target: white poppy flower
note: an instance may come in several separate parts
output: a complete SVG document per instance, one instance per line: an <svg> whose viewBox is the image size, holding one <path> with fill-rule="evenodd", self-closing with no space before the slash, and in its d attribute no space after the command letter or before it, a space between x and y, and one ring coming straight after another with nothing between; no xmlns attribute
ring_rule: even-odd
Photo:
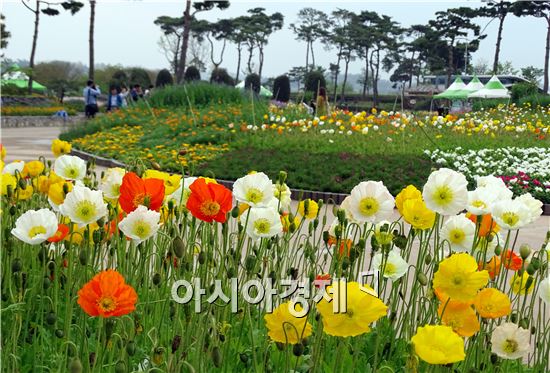
<svg viewBox="0 0 550 373"><path fill-rule="evenodd" d="M279 201L280 201L280 207L283 211L287 212L290 208L291 200L291 191L287 184L285 183L282 184L276 183L274 184L273 185L273 194L275 198Z"/></svg>
<svg viewBox="0 0 550 373"><path fill-rule="evenodd" d="M468 203L466 207L467 211L475 215L484 215L490 213L492 205L495 199L496 195L490 188L486 187L479 187L473 191L468 191Z"/></svg>
<svg viewBox="0 0 550 373"><path fill-rule="evenodd" d="M385 264L383 269L383 254L379 252L375 254L372 260L372 268L380 272L383 272L383 277L390 278L393 282L405 275L407 271L409 266L407 262L401 257L398 251L394 249L389 252Z"/></svg>
<svg viewBox="0 0 550 373"><path fill-rule="evenodd" d="M433 211L440 213L442 215L455 215L466 208L468 200L467 181L464 175L455 171L446 168L442 168L431 173L426 184L424 186L422 194L427 207Z"/></svg>
<svg viewBox="0 0 550 373"><path fill-rule="evenodd" d="M540 201L532 197L531 193L526 193L516 198L516 200L521 201L525 206L528 210L530 215L528 224L536 221L542 214L542 209L543 203Z"/></svg>
<svg viewBox="0 0 550 373"><path fill-rule="evenodd" d="M67 194L63 204L59 206L60 213L70 218L72 222L76 223L82 226L92 223L107 215L107 205L103 199L103 195L101 191L94 191L86 187L76 184L72 191Z"/></svg>
<svg viewBox="0 0 550 373"><path fill-rule="evenodd" d="M350 209L354 219L360 222L368 222L377 223L386 219L389 218L393 211L395 204L394 198L389 192L382 182L378 181L368 181L366 182L361 182L352 189L350 195Z"/></svg>
<svg viewBox="0 0 550 373"><path fill-rule="evenodd" d="M240 202L245 203L253 207L265 207L269 205L270 200L274 198L273 191L273 184L267 175L262 172L249 174L236 180L233 186L233 194L236 200Z"/></svg>
<svg viewBox="0 0 550 373"><path fill-rule="evenodd" d="M441 238L448 241L452 251L459 252L467 252L471 250L474 240L476 225L462 214L460 215L448 217L441 230Z"/></svg>
<svg viewBox="0 0 550 373"><path fill-rule="evenodd" d="M506 229L513 230L517 230L530 223L531 214L524 203L516 199L517 200L505 200L496 202L491 213L493 218L497 223L497 224Z"/></svg>
<svg viewBox="0 0 550 373"><path fill-rule="evenodd" d="M55 234L58 228L58 221L56 216L50 209L41 209L39 210L28 210L17 219L15 223L15 227L11 230L12 234L19 239L24 242L32 245L36 245L42 243Z"/></svg>
<svg viewBox="0 0 550 373"><path fill-rule="evenodd" d="M8 173L15 176L17 172L21 173L24 167L25 163L24 161L13 161L12 163L6 164L2 170L2 173Z"/></svg>
<svg viewBox="0 0 550 373"><path fill-rule="evenodd" d="M122 168L116 167L114 168L109 168L106 172L100 183L99 188L107 198L113 199L117 199L120 195L120 187L122 183L122 180L125 174L125 170Z"/></svg>
<svg viewBox="0 0 550 373"><path fill-rule="evenodd" d="M141 205L129 214L118 224L119 229L128 237L132 239L136 245L155 235L160 227L159 220L160 222L160 213L149 209L146 207Z"/></svg>
<svg viewBox="0 0 550 373"><path fill-rule="evenodd" d="M492 352L504 359L517 359L523 357L528 352L530 347L529 343L530 337L530 332L512 323L504 323L495 328L491 337Z"/></svg>
<svg viewBox="0 0 550 373"><path fill-rule="evenodd" d="M86 173L86 162L82 159L76 156L62 155L55 160L54 166L54 170L56 174L63 178L67 180L81 180L85 177Z"/></svg>
<svg viewBox="0 0 550 373"><path fill-rule="evenodd" d="M245 230L251 239L257 240L261 238L268 238L276 235L282 232L282 226L279 213L274 208L261 208L251 207L248 213Z"/></svg>
<svg viewBox="0 0 550 373"><path fill-rule="evenodd" d="M183 181L175 191L167 197L167 200L171 199L175 200L178 206L186 206L189 197L191 193L189 187L198 177L188 177L183 179Z"/></svg>

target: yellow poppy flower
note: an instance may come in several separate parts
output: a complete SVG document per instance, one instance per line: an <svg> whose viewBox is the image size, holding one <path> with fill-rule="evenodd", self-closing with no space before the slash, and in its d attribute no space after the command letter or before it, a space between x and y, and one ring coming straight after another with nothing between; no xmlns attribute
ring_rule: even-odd
<svg viewBox="0 0 550 373"><path fill-rule="evenodd" d="M512 290L515 294L528 294L532 292L534 286L534 282L533 277L529 276L527 272L523 272L523 274L519 276L516 272L511 279L510 283Z"/></svg>
<svg viewBox="0 0 550 373"><path fill-rule="evenodd" d="M464 347L464 343L461 337L453 331L451 327L438 325L427 325L418 329L416 335L413 336L411 340L414 346L415 351L419 358L430 364L448 364L464 360L465 356Z"/></svg>
<svg viewBox="0 0 550 373"><path fill-rule="evenodd" d="M310 199L305 199L307 200L300 201L298 205L298 214L307 219L312 219L316 218L319 210L319 206L318 206L317 202L314 201Z"/></svg>
<svg viewBox="0 0 550 373"><path fill-rule="evenodd" d="M35 160L36 161L32 161L25 163L22 173L23 178L24 177L31 177L33 178L39 175L44 171L45 167L45 166L41 161Z"/></svg>
<svg viewBox="0 0 550 373"><path fill-rule="evenodd" d="M67 193L73 190L73 184L69 182L59 182L57 183L51 184L48 190L48 196L51 201L56 205L61 205L64 201L66 196L63 190L64 185L67 185Z"/></svg>
<svg viewBox="0 0 550 373"><path fill-rule="evenodd" d="M478 293L474 301L474 305L479 315L484 318L498 318L509 315L511 312L511 302L508 296L504 293L494 288L485 288Z"/></svg>
<svg viewBox="0 0 550 373"><path fill-rule="evenodd" d="M317 304L317 308L322 317L324 332L330 335L345 337L356 336L370 331L369 325L387 314L387 306L378 298L374 294L373 289L365 285L361 286L356 282L335 282L326 288L327 294L333 299L330 303L324 298Z"/></svg>
<svg viewBox="0 0 550 373"><path fill-rule="evenodd" d="M32 186L30 185L26 185L25 189L18 188L17 197L19 200L26 200L32 197L33 191L34 191Z"/></svg>
<svg viewBox="0 0 550 373"><path fill-rule="evenodd" d="M440 262L438 271L434 274L433 283L433 287L448 295L453 300L464 301L468 301L475 298L479 289L483 288L489 280L489 276L487 270L478 271L478 265L475 259L467 253L458 253Z"/></svg>
<svg viewBox="0 0 550 373"><path fill-rule="evenodd" d="M295 344L301 342L302 338L306 338L312 334L312 325L307 321L307 317L297 317L292 314L289 307L294 307L290 302L285 302L280 305L270 314L266 314L264 318L268 332L269 337L275 342ZM302 309L299 304L295 304L295 310L300 313Z"/></svg>
<svg viewBox="0 0 550 373"><path fill-rule="evenodd" d="M57 139L53 140L51 148L52 152L56 158L62 155L70 153L72 148L71 144L65 141L59 140L60 139Z"/></svg>
<svg viewBox="0 0 550 373"><path fill-rule="evenodd" d="M429 229L433 227L435 220L436 213L428 208L422 199L408 199L403 202L401 211L402 215L407 223L411 224L414 228L422 230Z"/></svg>
<svg viewBox="0 0 550 373"><path fill-rule="evenodd" d="M395 198L395 203L397 208L399 212L403 215L403 206L405 201L409 200L422 199L422 195L421 191L417 189L414 185L409 185L401 191Z"/></svg>
<svg viewBox="0 0 550 373"><path fill-rule="evenodd" d="M2 195L6 195L7 193L8 186L10 186L12 191L14 191L17 183L17 178L12 175L7 173L3 173L0 177L0 181L1 193Z"/></svg>

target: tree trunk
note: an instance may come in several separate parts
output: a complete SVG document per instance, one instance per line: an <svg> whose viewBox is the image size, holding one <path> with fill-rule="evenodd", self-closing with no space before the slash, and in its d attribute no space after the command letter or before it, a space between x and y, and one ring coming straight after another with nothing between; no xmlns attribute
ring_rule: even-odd
<svg viewBox="0 0 550 373"><path fill-rule="evenodd" d="M306 55L306 62L305 66L306 68L306 74L309 70L309 49L310 45L308 40L307 42Z"/></svg>
<svg viewBox="0 0 550 373"><path fill-rule="evenodd" d="M365 47L365 73L363 85L362 96L363 100L366 97L367 93L368 86L369 68L369 62L368 64L369 58L368 60L369 48L367 47Z"/></svg>
<svg viewBox="0 0 550 373"><path fill-rule="evenodd" d="M179 54L182 37L181 35L177 35L176 47L174 50L173 62L172 63L174 75L178 75L177 74L179 63Z"/></svg>
<svg viewBox="0 0 550 373"><path fill-rule="evenodd" d="M176 72L176 80L179 84L183 83L183 79L186 65L186 57L188 46L190 32L191 14L191 0L186 0L186 6L183 18L184 18L184 27L182 43L181 48L181 52L178 65L178 68Z"/></svg>
<svg viewBox="0 0 550 373"><path fill-rule="evenodd" d="M37 43L40 11L40 1L36 0L35 17L35 25L34 30L32 47L31 52L29 64L30 70L29 74L28 87L28 94L32 94L33 71L35 64L35 56Z"/></svg>
<svg viewBox="0 0 550 373"><path fill-rule="evenodd" d="M336 102L337 100L337 87L339 71L340 64L341 58L342 45L339 46L339 47L337 63L336 66L337 66L337 70L335 75L333 93L333 101Z"/></svg>
<svg viewBox="0 0 550 373"><path fill-rule="evenodd" d="M94 80L94 37L95 15L95 10L96 0L90 0L90 14L89 37L89 69L88 80Z"/></svg>
<svg viewBox="0 0 550 373"><path fill-rule="evenodd" d="M550 49L550 17L547 18L548 26L546 42L545 58L544 67L544 78L543 89L545 93L549 93L549 71Z"/></svg>
<svg viewBox="0 0 550 373"><path fill-rule="evenodd" d="M497 36L496 47L493 66L493 74L497 74L498 70L499 60L500 49L502 37L503 25L505 18L505 16L501 16L500 19L498 32Z"/></svg>
<svg viewBox="0 0 550 373"><path fill-rule="evenodd" d="M372 80L373 103L373 107L376 107L378 102L378 88L379 56L379 50L373 50L371 53L370 60L370 64ZM374 62L374 58L375 52L377 55L377 63Z"/></svg>
<svg viewBox="0 0 550 373"><path fill-rule="evenodd" d="M415 51L413 51L411 57L411 61L409 73L409 82L408 87L409 89L412 87L412 83L414 70L414 64L415 58L414 60L415 55Z"/></svg>
<svg viewBox="0 0 550 373"><path fill-rule="evenodd" d="M242 46L240 42L237 47L238 51L238 60L236 76L236 83L240 82L239 81L240 69L241 64Z"/></svg>
<svg viewBox="0 0 550 373"><path fill-rule="evenodd" d="M350 54L348 54L345 59L345 67L344 78L341 91L341 95L340 99L342 103L344 101L346 84L347 84L348 71L350 60L351 62L351 58Z"/></svg>
<svg viewBox="0 0 550 373"><path fill-rule="evenodd" d="M447 85L445 86L449 87L451 84L451 77L453 70L453 57L454 59L453 51L454 39L453 39L450 44L448 50L448 57L447 76Z"/></svg>
<svg viewBox="0 0 550 373"><path fill-rule="evenodd" d="M249 44L249 48L248 49L249 53L248 62L247 60L248 73L251 74L252 72L252 62L253 52L254 46L251 44Z"/></svg>
<svg viewBox="0 0 550 373"><path fill-rule="evenodd" d="M312 59L312 67L315 68L315 59L313 47L313 40L312 42L311 40L310 45L311 43L310 48Z"/></svg>
<svg viewBox="0 0 550 373"><path fill-rule="evenodd" d="M264 57L263 46L261 45L258 46L259 52L259 64L258 75L260 79L260 83L261 81L262 73L264 61Z"/></svg>

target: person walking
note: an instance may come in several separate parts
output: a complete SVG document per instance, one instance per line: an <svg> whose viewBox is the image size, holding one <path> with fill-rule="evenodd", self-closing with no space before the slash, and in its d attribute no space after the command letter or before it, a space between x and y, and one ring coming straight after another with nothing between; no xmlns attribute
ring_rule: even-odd
<svg viewBox="0 0 550 373"><path fill-rule="evenodd" d="M108 96L107 105L106 111L108 112L120 109L123 105L123 99L121 95L118 91L116 87L112 86L110 89L110 92Z"/></svg>
<svg viewBox="0 0 550 373"><path fill-rule="evenodd" d="M94 84L93 80L88 80L86 89L84 87L83 93L85 104L85 112L86 118L94 118L96 113L99 111L97 103L97 98L101 93L99 87Z"/></svg>

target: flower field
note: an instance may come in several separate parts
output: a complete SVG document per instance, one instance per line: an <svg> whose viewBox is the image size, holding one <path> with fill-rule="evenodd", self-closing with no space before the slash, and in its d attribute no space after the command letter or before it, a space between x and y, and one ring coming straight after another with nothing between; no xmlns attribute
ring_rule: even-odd
<svg viewBox="0 0 550 373"><path fill-rule="evenodd" d="M182 166L188 174L207 174L222 179L234 180L251 170L260 169L273 178L283 169L289 171L289 181L295 188L346 193L363 179L382 180L395 195L405 183L424 184L433 167L439 167L440 154L448 154L446 166L465 173L471 186L475 186L473 175L489 173L504 177L513 177L519 172L529 172L537 169L520 167L540 148L549 149L550 112L548 107L504 107L457 116L438 117L428 113L360 112L335 111L328 117L311 117L303 107L292 105L285 106L246 102L203 107L192 111L163 108L144 108L107 115L82 128L77 128L61 136L76 148L129 163L138 158L156 162L165 170L181 173ZM452 153L464 149L462 156L470 156L469 151L482 153L500 149L480 170L479 162L454 162ZM549 176L539 169L536 175L528 175L540 181L542 190L528 189L546 203L550 202ZM500 156L498 152L516 152L515 161L506 167L494 167Z"/></svg>
<svg viewBox="0 0 550 373"><path fill-rule="evenodd" d="M46 107L34 106L2 106L1 111L1 115L6 116L51 116L55 114L60 111L66 111L70 115L75 115L76 113L75 109L59 106L50 106Z"/></svg>
<svg viewBox="0 0 550 373"><path fill-rule="evenodd" d="M540 238L535 248L523 244L521 230L539 219L542 203L527 192L515 196L501 177L478 175L472 188L464 174L445 167L428 173L424 184L403 184L397 193L391 193L383 182L365 179L353 186L341 206L330 206L310 199L291 203L287 172L280 172L272 179L262 172L244 173L230 191L208 175L193 177L159 171L145 162L132 162L129 169L111 168L98 177L89 163L69 154L71 145L57 139L52 145L55 161L45 164L40 160L2 164L2 371L117 372L290 372L547 372L550 368L550 279L549 274L550 236ZM225 136L249 134L235 122L233 129L219 131ZM127 132L124 137L140 143L138 130ZM299 126L284 126L283 132L304 130ZM125 126L114 126L105 133L121 132ZM148 148L154 160L164 153ZM349 138L363 136L361 129L352 133ZM221 148L225 142L219 142L221 155L232 151Z"/></svg>

